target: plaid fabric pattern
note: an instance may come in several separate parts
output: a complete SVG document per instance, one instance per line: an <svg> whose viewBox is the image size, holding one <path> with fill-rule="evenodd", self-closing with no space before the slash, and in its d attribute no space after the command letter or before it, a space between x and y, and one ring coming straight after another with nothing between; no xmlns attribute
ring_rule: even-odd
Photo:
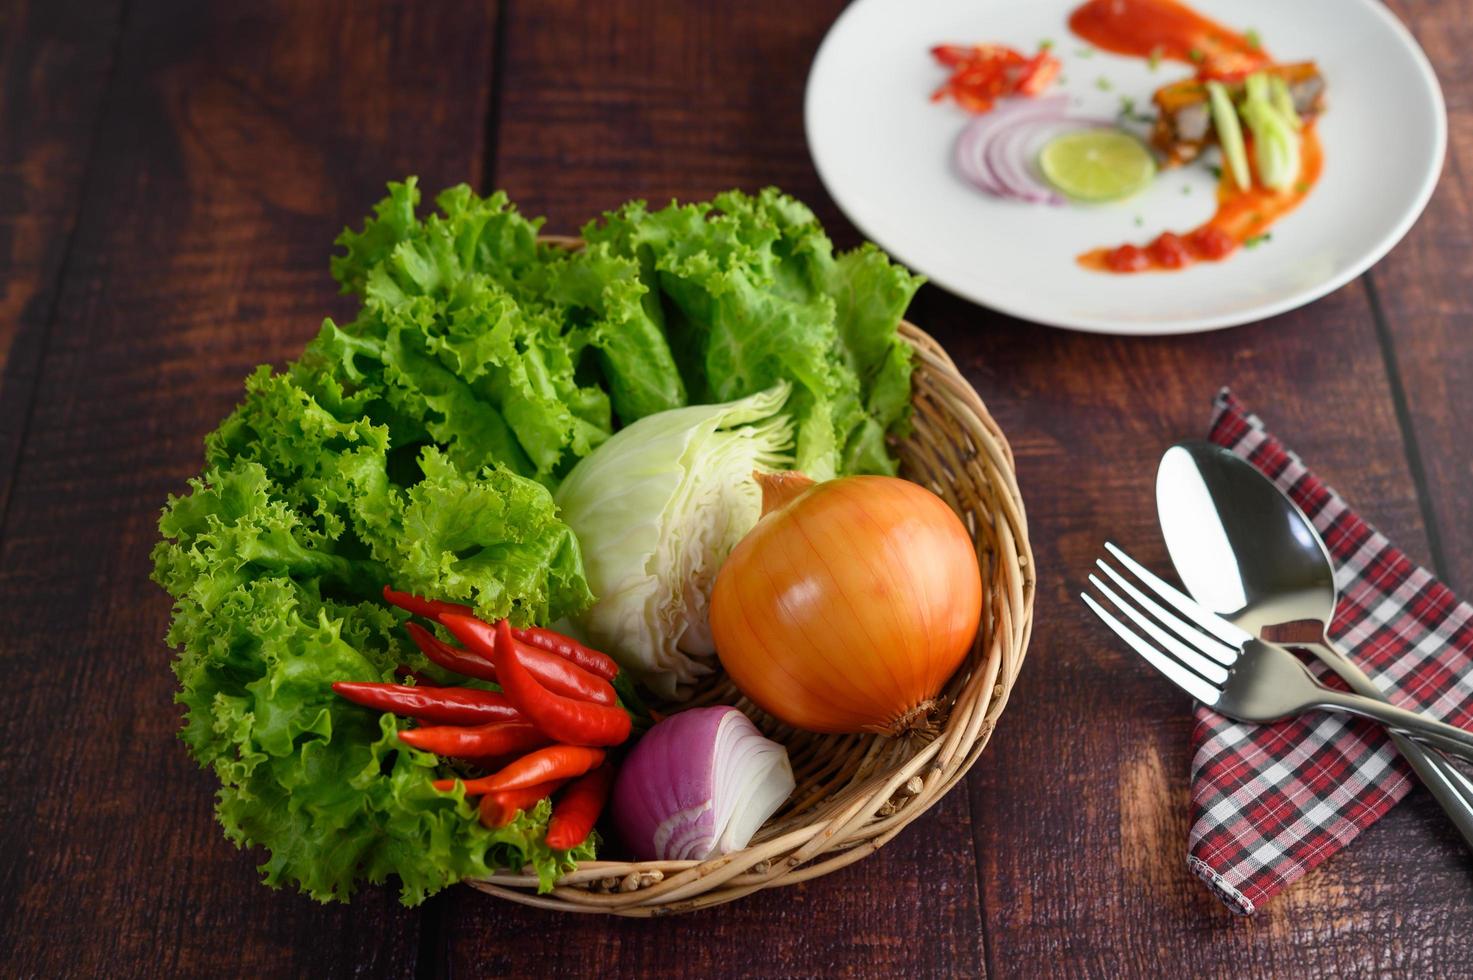
<svg viewBox="0 0 1473 980"><path fill-rule="evenodd" d="M1410 790L1414 778L1385 734L1375 724L1320 712L1268 727L1237 723L1199 705L1193 736L1191 823L1188 846L1188 867L1235 912L1249 915L1278 892L1335 853L1383 815ZM1473 727L1473 610L1357 515L1224 389L1216 398L1209 438L1248 460L1287 493L1313 521L1334 559L1340 601L1329 633L1394 702L1465 727ZM1311 666L1328 685L1346 687L1315 661Z"/></svg>

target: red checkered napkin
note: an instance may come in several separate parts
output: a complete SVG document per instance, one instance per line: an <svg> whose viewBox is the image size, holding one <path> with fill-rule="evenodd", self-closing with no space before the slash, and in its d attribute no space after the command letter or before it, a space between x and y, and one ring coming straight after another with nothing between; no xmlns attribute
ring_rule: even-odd
<svg viewBox="0 0 1473 980"><path fill-rule="evenodd" d="M1199 705L1193 737L1192 794L1188 865L1234 912L1250 915L1278 892L1335 853L1383 815L1410 790L1414 777L1379 727L1341 715L1314 713L1270 727L1237 723ZM1224 389L1217 398L1209 438L1251 462L1289 495L1312 520L1333 556L1341 599L1330 632L1339 645L1398 703L1464 727L1473 727L1473 610L1358 516ZM1328 672L1316 662L1311 665L1323 679ZM1337 677L1325 682L1343 688Z"/></svg>

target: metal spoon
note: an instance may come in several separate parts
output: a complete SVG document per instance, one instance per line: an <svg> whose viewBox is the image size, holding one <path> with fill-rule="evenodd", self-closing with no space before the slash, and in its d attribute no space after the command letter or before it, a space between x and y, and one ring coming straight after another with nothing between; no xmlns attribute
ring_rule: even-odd
<svg viewBox="0 0 1473 980"><path fill-rule="evenodd" d="M1157 479L1158 515L1169 554L1183 583L1196 600L1253 635L1260 636L1266 627L1290 627L1295 636L1288 644L1308 650L1359 694L1387 700L1375 684L1329 639L1327 629L1338 601L1333 568L1326 546L1303 512L1257 469L1228 450L1208 442L1190 440L1171 447L1162 458ZM1395 745L1452 820L1469 846L1473 849L1473 782L1442 756L1393 731Z"/></svg>

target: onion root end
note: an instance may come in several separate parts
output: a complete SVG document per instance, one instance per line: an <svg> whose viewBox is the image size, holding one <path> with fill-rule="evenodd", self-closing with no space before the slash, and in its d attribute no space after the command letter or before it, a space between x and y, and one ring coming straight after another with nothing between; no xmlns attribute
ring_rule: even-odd
<svg viewBox="0 0 1473 980"><path fill-rule="evenodd" d="M938 705L936 699L926 699L902 714L887 725L875 726L868 730L890 737L896 737L908 734L916 734L923 735L936 732L937 726L937 715Z"/></svg>

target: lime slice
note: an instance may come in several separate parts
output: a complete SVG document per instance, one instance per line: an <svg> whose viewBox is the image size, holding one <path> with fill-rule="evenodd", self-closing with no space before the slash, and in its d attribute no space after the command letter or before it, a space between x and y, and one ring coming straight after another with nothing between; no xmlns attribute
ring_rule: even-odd
<svg viewBox="0 0 1473 980"><path fill-rule="evenodd" d="M1156 172L1155 162L1149 150L1137 139L1123 132L1105 129L1090 129L1065 133L1049 141L1041 150L1040 165L1045 178L1064 194L1079 201L1098 202L1118 200L1136 193L1149 184Z"/></svg>

